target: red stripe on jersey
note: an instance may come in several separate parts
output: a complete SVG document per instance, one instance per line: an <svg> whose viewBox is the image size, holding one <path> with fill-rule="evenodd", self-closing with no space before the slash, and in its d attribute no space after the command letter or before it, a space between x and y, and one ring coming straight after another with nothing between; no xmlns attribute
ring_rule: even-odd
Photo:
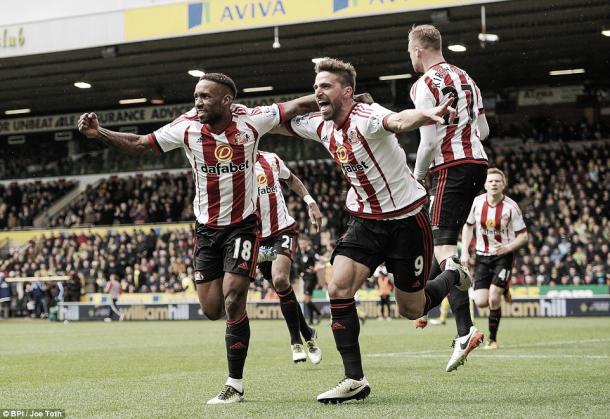
<svg viewBox="0 0 610 419"><path fill-rule="evenodd" d="M367 194L367 201L369 202L372 214L380 213L382 212L381 207L374 188L370 181L364 173L360 171L355 173L361 186ZM351 144L347 136L347 132L350 126L350 120L348 118L342 129L343 135L343 144L346 149L348 157L348 162L351 164L359 164L353 152Z"/></svg>
<svg viewBox="0 0 610 419"><path fill-rule="evenodd" d="M487 229L486 220L487 222L487 217L489 206L487 201L485 199L482 209L480 223L482 231L483 234L481 234L484 244L484 252L487 253L489 252L489 244L488 239L485 233Z"/></svg>
<svg viewBox="0 0 610 419"><path fill-rule="evenodd" d="M495 208L495 232L494 237L497 243L502 243L501 228L501 223L503 207L504 206L503 202L500 202Z"/></svg>
<svg viewBox="0 0 610 419"><path fill-rule="evenodd" d="M245 124L251 129L254 135L256 141L259 137L259 134L255 127L250 124L246 122Z"/></svg>
<svg viewBox="0 0 610 419"><path fill-rule="evenodd" d="M271 234L277 232L279 224L278 219L277 197L275 193L269 193L267 195L269 199L269 208L270 226ZM276 180L274 177L273 171L267 160L264 157L260 156L258 161L265 174L267 181L267 185L271 187L275 186Z"/></svg>
<svg viewBox="0 0 610 419"><path fill-rule="evenodd" d="M160 155L163 151L159 145L159 144L154 133L152 133L147 135L147 139L150 147L156 155Z"/></svg>
<svg viewBox="0 0 610 419"><path fill-rule="evenodd" d="M439 103L439 93L438 88L434 86L432 79L430 77L424 76L424 81L427 86L433 95L435 99L437 104Z"/></svg>
<svg viewBox="0 0 610 419"><path fill-rule="evenodd" d="M197 165L197 159L193 157L193 174L194 182L195 184L198 197L198 205L201 205L201 199L200 194L201 190L199 187L199 179ZM187 127L184 132L184 143L186 147L190 150L189 141L189 137L188 130L189 132L189 127Z"/></svg>
<svg viewBox="0 0 610 419"><path fill-rule="evenodd" d="M217 223L220 212L220 201L221 201L219 184L220 176L217 174L206 173L206 186L208 201L208 224L214 225ZM215 166L218 162L215 156L216 141L208 129L206 125L203 125L201 131L204 138L202 146L204 161L208 166Z"/></svg>
<svg viewBox="0 0 610 419"><path fill-rule="evenodd" d="M341 166L341 163L336 153L337 147L336 141L334 135L334 129L330 135L329 144L329 149L328 149L337 165ZM356 194L358 203L359 204L358 211L363 211L364 207L363 200L356 188L352 188ZM346 182L351 185L351 183L349 179L342 170L340 170L343 177ZM318 136L321 137L321 128L323 124L322 122L318 128Z"/></svg>
<svg viewBox="0 0 610 419"><path fill-rule="evenodd" d="M286 120L286 114L285 107L283 103L278 103L277 106L279 110L280 119L280 123L281 123Z"/></svg>
<svg viewBox="0 0 610 419"><path fill-rule="evenodd" d="M384 173L381 169L379 164L375 158L366 140L362 140L361 143L363 147L366 151L373 162L376 168L381 175L386 187L389 194L390 199L395 208L397 208L393 198L390 186ZM356 131L359 136L364 139L364 138L356 126Z"/></svg>
<svg viewBox="0 0 610 419"><path fill-rule="evenodd" d="M447 86L454 87L455 89L455 86L452 77L448 74L450 73L446 73L443 79L444 84Z"/></svg>
<svg viewBox="0 0 610 419"><path fill-rule="evenodd" d="M324 124L324 122L322 122L318 125L317 130L317 134L320 139L322 138L322 131Z"/></svg>
<svg viewBox="0 0 610 419"><path fill-rule="evenodd" d="M231 224L239 222L242 218L245 205L245 200L240 198L245 196L245 188L246 190L245 180L246 176L244 171L237 171L231 176L232 186L233 204L231 210ZM225 130L225 134L227 141L233 152L231 159L234 163L239 164L245 163L245 150L243 145L236 144L235 136L238 132L236 121L232 120ZM252 129L251 125L246 123L247 126ZM253 130L255 136L257 136L257 132Z"/></svg>
<svg viewBox="0 0 610 419"><path fill-rule="evenodd" d="M471 140L471 135L472 133L471 128L471 124L467 124L462 130L462 132L461 139L464 152L466 158L471 158L473 157Z"/></svg>
<svg viewBox="0 0 610 419"><path fill-rule="evenodd" d="M450 161L454 160L454 155L451 141L455 134L457 125L446 125L446 133L442 141L441 146L441 150L443 157L443 161Z"/></svg>

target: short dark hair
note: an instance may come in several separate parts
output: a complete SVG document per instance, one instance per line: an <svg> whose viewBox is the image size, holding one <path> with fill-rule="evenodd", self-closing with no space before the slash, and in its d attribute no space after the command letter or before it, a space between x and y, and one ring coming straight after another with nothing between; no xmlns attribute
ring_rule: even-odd
<svg viewBox="0 0 610 419"><path fill-rule="evenodd" d="M325 71L335 74L339 77L343 86L351 86L355 93L356 79L356 71L354 67L351 63L346 62L333 58L325 57L323 60L316 63L315 72L318 73Z"/></svg>
<svg viewBox="0 0 610 419"><path fill-rule="evenodd" d="M200 77L199 81L206 80L211 81L225 86L232 92L234 99L237 95L237 88L235 82L228 76L222 73L206 73Z"/></svg>

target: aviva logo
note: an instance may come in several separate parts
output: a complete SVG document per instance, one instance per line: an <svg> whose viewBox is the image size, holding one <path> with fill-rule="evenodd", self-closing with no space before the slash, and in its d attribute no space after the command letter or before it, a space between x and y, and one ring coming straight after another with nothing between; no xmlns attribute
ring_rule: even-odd
<svg viewBox="0 0 610 419"><path fill-rule="evenodd" d="M333 0L333 13L346 9L350 7L354 7L358 6L358 4L359 0Z"/></svg>
<svg viewBox="0 0 610 419"><path fill-rule="evenodd" d="M188 6L188 28L191 29L194 27L202 25L203 23L210 24L210 5L208 0L203 2L189 3Z"/></svg>

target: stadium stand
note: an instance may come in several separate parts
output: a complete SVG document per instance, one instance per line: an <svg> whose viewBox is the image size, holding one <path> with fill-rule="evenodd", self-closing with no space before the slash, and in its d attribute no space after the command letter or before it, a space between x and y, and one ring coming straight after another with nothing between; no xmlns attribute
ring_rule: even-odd
<svg viewBox="0 0 610 419"><path fill-rule="evenodd" d="M582 284L604 284L610 281L610 226L608 220L610 143L606 141L524 145L507 149L494 147L495 165L507 173L510 185L507 194L519 202L524 214L531 238L529 246L519 251L513 270L513 285ZM125 292L178 292L182 290L182 281L192 273L190 256L193 238L189 228L159 235L154 231L99 234L65 234L39 238L30 242L26 250L8 260L4 268L7 276L26 276L65 273L78 276L83 292L100 292L111 272L119 275ZM94 187L90 187L51 221L56 226L135 224L192 221L192 194L194 189L190 172L179 174L160 174L105 178ZM322 226L328 237L325 241L310 228L305 205L296 195L287 193L287 202L301 232L310 235L319 253L324 253L325 242L341 233L348 216L342 209L346 187L334 163L328 160L291 163L291 170L306 183L319 203L323 216ZM51 184L28 184L3 195L8 208L15 205L17 193L20 201L32 202L30 196L45 203L74 185L68 182L55 182ZM264 295L269 291L260 278L252 285Z"/></svg>
<svg viewBox="0 0 610 419"><path fill-rule="evenodd" d="M33 226L35 217L49 208L53 203L76 187L78 182L71 180L58 180L54 181L38 181L19 184L15 182L5 186L0 184L0 230L5 229L10 229Z"/></svg>

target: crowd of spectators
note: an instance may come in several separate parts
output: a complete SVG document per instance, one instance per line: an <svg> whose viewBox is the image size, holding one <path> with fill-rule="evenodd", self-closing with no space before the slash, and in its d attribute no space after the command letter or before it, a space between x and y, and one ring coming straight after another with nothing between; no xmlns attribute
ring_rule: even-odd
<svg viewBox="0 0 610 419"><path fill-rule="evenodd" d="M49 227L66 227L100 225L156 223L194 220L192 205L195 190L192 175L188 172L176 174L163 173L150 176L139 175L126 177L114 177L103 179L94 186L88 185L84 193L76 200L51 218Z"/></svg>
<svg viewBox="0 0 610 419"><path fill-rule="evenodd" d="M520 139L524 142L528 141L545 144L546 143L555 143L559 141L569 142L593 140L597 140L610 137L610 127L602 122L597 122L591 125L584 117L581 121L574 123L570 123L557 117L551 118L540 115L531 117L527 122L521 123L503 123L492 119L490 122L490 139L499 138L511 138Z"/></svg>
<svg viewBox="0 0 610 419"><path fill-rule="evenodd" d="M518 202L523 212L530 236L529 247L519 251L513 271L513 283L531 285L610 284L610 225L609 221L610 207L610 141L578 146L557 145L524 147L505 153L496 158L496 164L507 174L510 185L506 193Z"/></svg>
<svg viewBox="0 0 610 419"><path fill-rule="evenodd" d="M0 184L0 230L33 226L35 217L44 212L57 200L77 186L77 182L69 180L59 180L42 182L38 181L20 184L12 183L6 186Z"/></svg>
<svg viewBox="0 0 610 419"><path fill-rule="evenodd" d="M0 145L0 179L18 179L40 177L53 177L146 170L157 170L190 167L184 153L179 152L167 153L154 157L147 155L136 156L118 152L99 143L97 146L89 145L85 151L71 154L65 145L52 140L42 140L34 140L35 148L23 145Z"/></svg>
<svg viewBox="0 0 610 419"><path fill-rule="evenodd" d="M72 233L43 236L31 241L26 249L10 258L3 267L4 275L8 277L46 277L60 275L71 276L64 301L78 301L82 293L95 293L103 291L111 274L116 274L120 279L122 290L127 293L146 292L174 293L180 292L192 285L193 271L191 256L193 237L190 227L162 233L152 229L147 232L140 230L135 230L118 233L109 230L108 234L84 233Z"/></svg>
<svg viewBox="0 0 610 419"><path fill-rule="evenodd" d="M513 285L551 285L610 284L610 256L609 191L610 141L598 141L591 143L525 145L495 152L492 164L500 168L507 174L509 185L506 194L518 202L523 212L530 235L528 247L519 250L513 270ZM118 274L125 292L181 292L192 277L191 254L193 236L191 229L179 230L158 235L155 230L119 233L110 231L108 235L78 233L42 238L32 241L26 250L8 261L3 270L10 276L43 276L63 273L74 277L83 293L98 292L103 289L110 274ZM194 186L190 172L179 174L163 174L122 178L112 177L87 190L82 196L52 221L53 225L69 226L156 223L170 221L193 221L192 205ZM286 191L287 204L298 224L299 231L310 236L318 254L329 253L327 245L343 231L348 216L343 210L347 186L335 164L328 159L289 164L292 171L302 179L321 207L323 234L317 234L311 229L305 204L293 193ZM48 188L29 186L26 193L37 193L36 202L51 202L50 194L72 186L66 182ZM25 193L5 192L1 196L6 208L29 201ZM265 293L268 289L260 277L253 286Z"/></svg>

